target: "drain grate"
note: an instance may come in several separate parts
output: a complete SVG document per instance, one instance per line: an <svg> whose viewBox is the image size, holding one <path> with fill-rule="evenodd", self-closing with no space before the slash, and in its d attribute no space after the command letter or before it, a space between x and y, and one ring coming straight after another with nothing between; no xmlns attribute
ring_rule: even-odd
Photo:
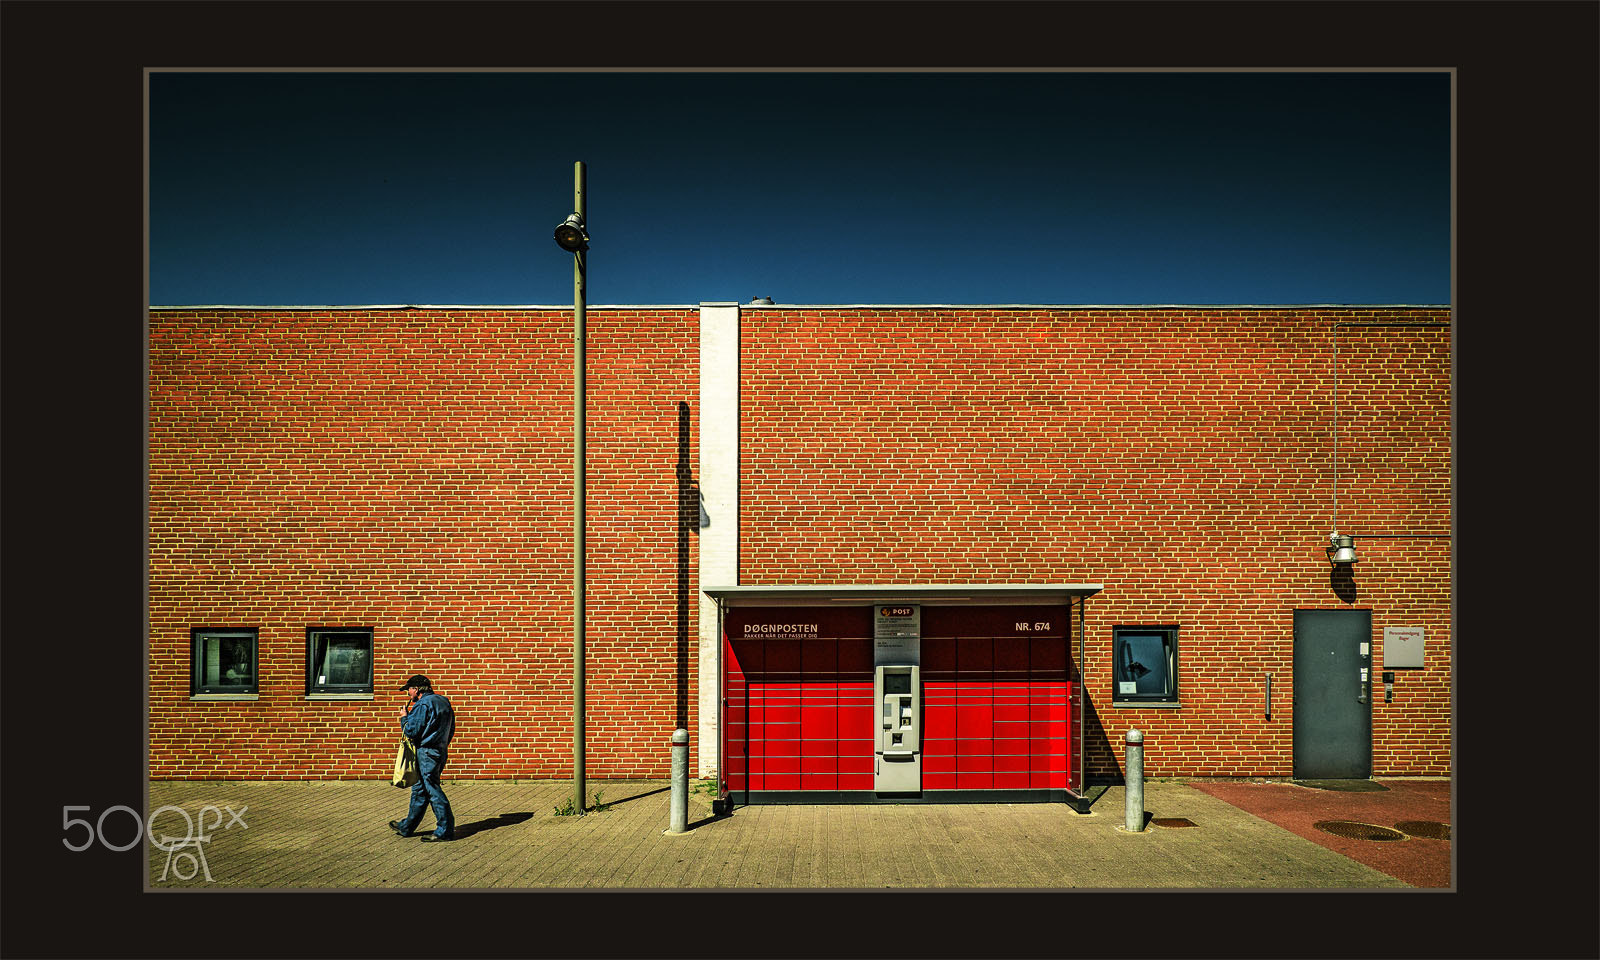
<svg viewBox="0 0 1600 960"><path fill-rule="evenodd" d="M1393 841L1407 839L1406 834L1396 830L1376 825L1350 821L1318 821L1312 825L1318 829L1336 836L1354 839L1377 841Z"/></svg>
<svg viewBox="0 0 1600 960"><path fill-rule="evenodd" d="M1395 828L1412 837L1426 839L1451 840L1451 828L1449 824L1432 821L1405 821L1395 824Z"/></svg>
<svg viewBox="0 0 1600 960"><path fill-rule="evenodd" d="M1170 818L1152 818L1150 822L1153 825L1168 828L1184 828L1195 827L1196 825L1193 821L1186 818L1176 817Z"/></svg>

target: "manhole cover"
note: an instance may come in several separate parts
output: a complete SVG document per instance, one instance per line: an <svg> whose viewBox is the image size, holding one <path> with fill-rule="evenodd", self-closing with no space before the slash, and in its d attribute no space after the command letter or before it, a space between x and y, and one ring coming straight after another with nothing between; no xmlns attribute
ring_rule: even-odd
<svg viewBox="0 0 1600 960"><path fill-rule="evenodd" d="M1396 830L1380 826L1358 822L1336 821L1320 821L1313 824L1317 829L1344 838L1378 841L1406 840L1406 834Z"/></svg>
<svg viewBox="0 0 1600 960"><path fill-rule="evenodd" d="M1153 818L1150 822L1152 825L1169 828L1187 828L1197 826L1194 822L1186 818Z"/></svg>
<svg viewBox="0 0 1600 960"><path fill-rule="evenodd" d="M1451 828L1449 824L1432 821L1405 821L1395 824L1395 828L1412 837L1428 839L1451 840Z"/></svg>

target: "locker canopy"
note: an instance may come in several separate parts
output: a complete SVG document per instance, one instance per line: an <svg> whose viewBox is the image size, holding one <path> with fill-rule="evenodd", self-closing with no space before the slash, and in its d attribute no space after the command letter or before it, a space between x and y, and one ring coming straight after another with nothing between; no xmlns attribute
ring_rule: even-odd
<svg viewBox="0 0 1600 960"><path fill-rule="evenodd" d="M988 605L1069 603L1073 598L1084 599L1103 590L1102 584L957 584L939 585L917 584L849 584L845 585L803 585L769 586L741 585L704 587L703 592L727 607L750 606L812 606L902 602L926 605Z"/></svg>

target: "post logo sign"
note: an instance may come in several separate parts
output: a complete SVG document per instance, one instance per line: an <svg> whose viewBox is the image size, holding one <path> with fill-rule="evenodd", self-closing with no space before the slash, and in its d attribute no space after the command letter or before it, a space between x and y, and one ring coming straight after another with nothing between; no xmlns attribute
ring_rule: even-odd
<svg viewBox="0 0 1600 960"><path fill-rule="evenodd" d="M920 605L879 604L874 611L874 665L920 665Z"/></svg>

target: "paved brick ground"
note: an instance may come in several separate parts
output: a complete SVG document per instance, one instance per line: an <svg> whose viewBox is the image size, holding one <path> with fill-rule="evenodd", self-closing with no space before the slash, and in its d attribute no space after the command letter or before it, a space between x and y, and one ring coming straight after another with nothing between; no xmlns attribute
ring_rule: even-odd
<svg viewBox="0 0 1600 960"><path fill-rule="evenodd" d="M1315 827L1318 821L1341 820L1392 828L1418 821L1452 824L1450 780L1375 780L1386 790L1356 793L1315 788L1282 781L1196 781L1191 786L1323 846L1418 887L1452 887L1451 840L1431 837L1413 837L1381 842L1337 836Z"/></svg>
<svg viewBox="0 0 1600 960"><path fill-rule="evenodd" d="M1387 888L1407 884L1180 782L1146 783L1146 808L1152 816L1189 818L1193 829L1147 828L1141 835L1124 832L1122 789L1110 787L1085 816L1059 804L762 806L737 809L731 817L711 818L707 795L691 796L689 832L668 836L669 792L665 781L591 782L613 806L583 817L556 817L554 807L570 796L570 782L447 782L461 838L450 844L427 844L394 836L386 822L404 814L406 793L381 782L183 782L151 783L150 811L172 804L196 817L203 806L231 807L246 825L240 828L226 813L208 816L203 866L192 849L150 851L149 888L223 887L494 888L834 888L1045 887ZM183 817L171 810L157 816L156 835L185 834Z"/></svg>

